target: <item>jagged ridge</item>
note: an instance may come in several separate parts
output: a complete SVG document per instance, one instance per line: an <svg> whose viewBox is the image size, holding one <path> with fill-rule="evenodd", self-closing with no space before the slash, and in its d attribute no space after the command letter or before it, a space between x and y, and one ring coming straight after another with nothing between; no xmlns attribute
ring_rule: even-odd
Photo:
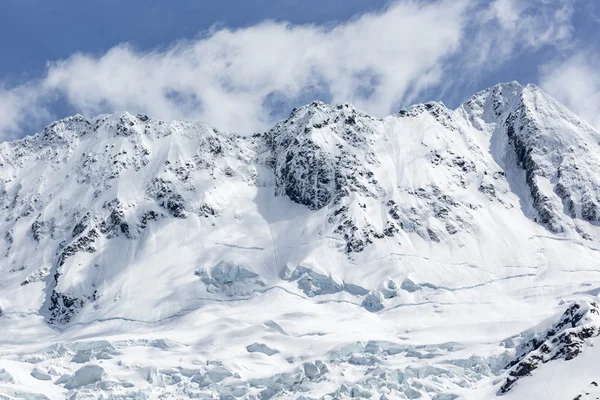
<svg viewBox="0 0 600 400"><path fill-rule="evenodd" d="M54 123L39 134L0 146L1 254L0 303L5 319L38 315L55 328L72 332L113 321L158 327L195 313L226 332L202 342L202 352L223 346L220 338L247 338L239 332L268 332L248 339L242 346L242 362L206 360L206 366L191 374L184 367L146 372L162 395L234 396L284 397L302 391L333 397L372 397L384 390L391 397L451 398L493 376L507 364L504 356L460 358L454 344L414 346L395 343L442 317L451 306L453 324L468 318L473 303L485 298L504 319L512 311L494 303L506 301L529 309L508 282L522 289L529 281L562 271L581 273L595 264L599 234L597 212L599 173L597 133L536 87L508 83L480 92L454 111L437 102L415 105L383 119L375 119L346 104L330 106L318 101L298 109L268 132L245 136L223 133L205 124L157 121L145 115L119 114L88 119L78 115ZM111 368L89 368L93 360L109 360L121 356L107 346L77 355L74 346L59 356L88 363L55 381L61 391L80 390L133 396L128 388L107 380ZM520 352L506 382L556 357L580 354L568 346L569 334L544 332L545 341L565 341L546 354L540 337ZM385 336L393 331L393 341L345 339L346 350L333 351L346 329L344 315L351 310L364 325L387 327L370 335ZM316 320L320 312L340 326L325 334L318 329L292 335L268 318ZM236 376L281 359L290 372L270 372L259 379ZM290 354L282 343L296 339L303 350ZM393 320L407 329L386 325L386 316L401 314L405 319ZM254 316L263 318L240 327L233 321ZM349 368L362 376L349 383L344 372ZM235 316L235 310L248 304L258 307ZM563 273L559 287L574 292ZM220 306L230 308L216 319L209 320ZM304 349L318 348L319 355L305 356ZM44 380L51 370L39 370L34 374ZM577 259L577 268L564 261L570 257ZM393 367L412 358L410 367ZM540 316L551 306L541 305Z"/></svg>

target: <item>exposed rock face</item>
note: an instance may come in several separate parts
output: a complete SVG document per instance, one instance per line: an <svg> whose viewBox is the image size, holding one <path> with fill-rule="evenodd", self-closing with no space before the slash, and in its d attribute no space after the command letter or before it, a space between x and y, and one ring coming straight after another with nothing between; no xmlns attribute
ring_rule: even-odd
<svg viewBox="0 0 600 400"><path fill-rule="evenodd" d="M535 333L525 332L522 335L526 340L517 346L515 359L506 366L509 371L508 376L499 390L499 395L508 392L519 379L530 375L543 364L554 360L561 359L568 361L578 356L588 344L588 340L600 334L600 308L596 302L590 301L580 301L569 305L563 314L554 322L550 328L544 331ZM512 343L514 339L508 339L507 343Z"/></svg>
<svg viewBox="0 0 600 400"><path fill-rule="evenodd" d="M598 182L596 177L600 166L599 152L600 148L598 133L581 121L556 101L533 85L521 86L516 83L494 86L475 95L463 105L474 125L486 129L483 124L493 122L496 133L505 134L513 156L498 156L508 163L514 158L519 168L523 170L532 208L532 218L545 226L553 233L559 233L564 231L568 222L567 218L575 218L594 223L598 220L599 213ZM510 165L504 165L507 172L513 175L509 178L516 183L520 178L516 177Z"/></svg>
<svg viewBox="0 0 600 400"><path fill-rule="evenodd" d="M272 154L272 164L276 178L277 193L286 195L293 201L305 205L311 209L318 210L353 192L360 192L375 197L380 190L368 164L376 164L376 159L369 146L377 122L370 117L346 104L333 107L320 102L314 102L310 105L294 110L288 119L278 124L267 133L266 140Z"/></svg>
<svg viewBox="0 0 600 400"><path fill-rule="evenodd" d="M563 228L561 224L560 212L553 203L551 198L545 195L537 181L538 174L543 178L551 178L548 176L544 176L544 171L536 162L533 152L531 147L526 144L526 140L516 132L529 128L527 132L534 132L541 136L535 125L527 117L527 112L524 107L520 107L508 116L506 120L508 141L513 146L516 154L519 166L525 170L526 182L529 188L533 203L533 207L536 212L539 222L547 226L549 230L555 233L562 232Z"/></svg>
<svg viewBox="0 0 600 400"><path fill-rule="evenodd" d="M53 290L50 299L50 304L48 308L49 313L48 322L52 324L65 324L70 322L74 315L76 315L85 304L85 300L71 297L69 296ZM58 277L54 278L58 280Z"/></svg>

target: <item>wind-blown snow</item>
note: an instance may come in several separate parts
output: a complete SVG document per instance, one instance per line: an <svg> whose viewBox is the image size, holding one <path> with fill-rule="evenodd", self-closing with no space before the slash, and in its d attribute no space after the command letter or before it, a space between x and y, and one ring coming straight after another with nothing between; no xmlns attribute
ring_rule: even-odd
<svg viewBox="0 0 600 400"><path fill-rule="evenodd" d="M54 123L37 135L0 145L0 255L0 327L0 392L8 398L290 398L362 398L479 399L496 397L560 399L585 393L599 367L589 348L598 338L599 240L600 134L539 89L511 82L478 93L454 111L439 103L418 104L380 121L346 104L331 106L317 101L301 108L267 132L248 136L226 134L204 124L158 121L144 115L119 114L89 119L77 115ZM548 390L547 377L568 374L571 368L580 372L559 390Z"/></svg>

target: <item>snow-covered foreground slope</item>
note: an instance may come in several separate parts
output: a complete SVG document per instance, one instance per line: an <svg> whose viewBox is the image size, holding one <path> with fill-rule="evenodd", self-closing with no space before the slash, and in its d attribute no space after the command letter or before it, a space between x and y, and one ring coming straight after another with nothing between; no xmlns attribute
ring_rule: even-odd
<svg viewBox="0 0 600 400"><path fill-rule="evenodd" d="M537 87L507 83L480 92L454 111L439 103L420 104L383 119L375 119L346 104L331 106L316 102L297 110L267 133L245 136L223 133L207 125L154 120L144 115L111 115L89 120L79 115L56 122L37 135L0 145L0 255L0 328L0 398L252 398L267 399L352 398L487 399L502 395L508 399L568 399L591 392L600 380L595 346L600 328L597 300L600 289L600 135Z"/></svg>

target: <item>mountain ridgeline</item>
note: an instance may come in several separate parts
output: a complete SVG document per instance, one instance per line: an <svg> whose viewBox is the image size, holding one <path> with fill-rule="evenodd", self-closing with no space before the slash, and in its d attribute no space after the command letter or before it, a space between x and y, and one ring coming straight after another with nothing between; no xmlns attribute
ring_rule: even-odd
<svg viewBox="0 0 600 400"><path fill-rule="evenodd" d="M345 103L333 107L317 101L293 111L290 117L265 133L246 136L222 133L204 124L158 121L144 115L121 114L88 119L78 115L51 124L41 133L13 142L4 142L0 150L5 265L13 291L23 291L30 283L43 282L39 306L51 324L67 324L84 305L93 302L104 282L103 272L85 273L84 281L99 276L91 282L61 285L61 277L77 269L104 270L96 255L100 250L111 252L112 242L137 241L147 229L159 230L158 220L194 218L216 224L227 207L212 196L215 185L271 187L274 196L281 196L325 217L318 234L338 237L344 244L340 251L350 256L381 240L420 240L439 244L460 241L459 236L477 235L484 227L478 223L477 210L497 204L537 223L553 233L572 231L587 240L597 239L592 228L600 222L600 135L537 87L508 82L478 93L454 111L439 103L418 104L384 119L375 119Z"/></svg>
<svg viewBox="0 0 600 400"><path fill-rule="evenodd" d="M510 82L478 92L454 111L437 102L414 105L382 119L372 117L348 104L330 105L317 101L297 109L267 132L248 135L225 133L203 123L158 121L146 115L116 114L89 119L79 115L56 121L40 133L0 145L0 288L0 305L5 316L34 315L58 331L114 319L154 323L185 314L203 301L240 301L281 289L301 299L322 298L314 307L326 307L327 301L346 301L371 315L427 303L432 295L459 296L465 291L501 282L535 279L538 268L564 263L543 240L592 254L600 237L600 134L536 86ZM503 364L512 371L501 391L508 391L523 374L539 364L533 351L543 352L542 342L555 336L550 335L523 347ZM269 356L277 357L278 352L255 342L249 349L268 349ZM584 265L594 258L586 253L578 262ZM459 300L443 298L440 305Z"/></svg>

